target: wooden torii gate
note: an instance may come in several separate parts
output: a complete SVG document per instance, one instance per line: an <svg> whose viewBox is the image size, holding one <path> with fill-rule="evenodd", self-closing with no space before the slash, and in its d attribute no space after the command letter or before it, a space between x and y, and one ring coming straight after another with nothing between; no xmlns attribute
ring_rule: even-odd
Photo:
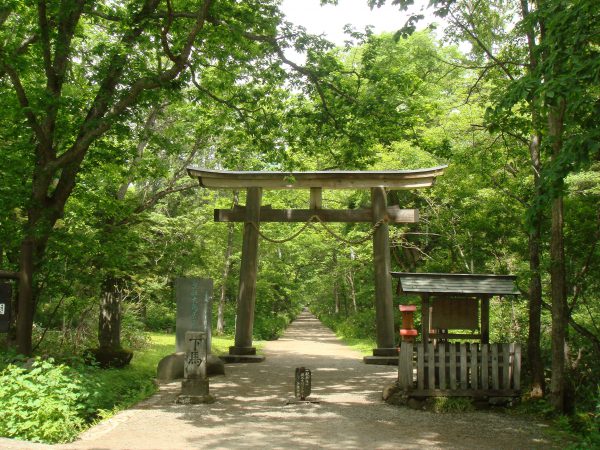
<svg viewBox="0 0 600 450"><path fill-rule="evenodd" d="M316 218L322 222L369 222L375 224L373 238L373 259L375 271L375 296L377 348L373 350L373 357L365 357L365 362L380 363L391 357L397 358L394 329L388 223L418 223L418 210L387 206L386 190L423 188L432 186L437 176L442 174L446 166L413 170L367 171L272 172L256 171L219 171L190 166L187 170L190 176L197 179L202 187L213 189L247 189L246 205L229 210L215 209L215 222L244 222L244 228L234 347L229 348L229 356L225 358L228 362L244 362L263 361L263 357L257 355L252 343L258 261L259 222L307 222ZM371 189L371 207L363 209L322 209L322 189ZM308 209L274 209L261 205L262 189L310 189L310 204Z"/></svg>

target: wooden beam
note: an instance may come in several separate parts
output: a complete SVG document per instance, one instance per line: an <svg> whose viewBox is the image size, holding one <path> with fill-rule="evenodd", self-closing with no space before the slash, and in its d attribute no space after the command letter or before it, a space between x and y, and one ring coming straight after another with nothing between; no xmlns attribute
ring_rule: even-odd
<svg viewBox="0 0 600 450"><path fill-rule="evenodd" d="M0 270L0 279L15 279L15 280L19 278L19 272L8 271L4 270Z"/></svg>
<svg viewBox="0 0 600 450"><path fill-rule="evenodd" d="M422 338L424 343L426 344L429 342L430 322L430 297L428 294L422 295L421 312Z"/></svg>
<svg viewBox="0 0 600 450"><path fill-rule="evenodd" d="M265 189L302 189L317 188L340 189L369 189L375 187L394 189L404 189L423 188L432 186L437 176L442 175L447 165L424 169L406 170L372 171L331 171L297 172L236 171L227 171L211 170L191 166L186 169L190 176L198 179L200 185L207 188L224 189L236 189L254 187L259 187Z"/></svg>
<svg viewBox="0 0 600 450"><path fill-rule="evenodd" d="M269 207L262 207L260 211L260 218L261 222L307 222L314 215L318 216L323 222L342 222L346 223L361 222L369 223L373 221L373 216L372 209L341 210L329 209L273 209ZM419 219L419 211L416 209L401 209L397 206L391 206L387 208L387 215L390 223L418 223ZM220 209L214 209L214 218L215 222L244 222L246 214L244 206L240 206L230 210Z"/></svg>
<svg viewBox="0 0 600 450"><path fill-rule="evenodd" d="M520 391L515 389L490 389L486 390L480 389L475 390L469 389L422 389L418 389L414 390L409 390L406 394L410 397L517 397L520 395Z"/></svg>
<svg viewBox="0 0 600 450"><path fill-rule="evenodd" d="M490 300L490 295L483 295L481 298L481 340L482 344L489 344L489 322Z"/></svg>
<svg viewBox="0 0 600 450"><path fill-rule="evenodd" d="M239 285L234 346L229 348L229 353L233 355L242 355L255 354L255 349L252 345L254 313L256 296L256 283L258 268L258 246L259 242L258 225L260 221L260 205L263 191L259 188L252 187L247 189L247 205L244 230Z"/></svg>
<svg viewBox="0 0 600 450"><path fill-rule="evenodd" d="M429 336L430 339L464 339L481 340L482 336L481 334L456 333L439 333L430 333Z"/></svg>
<svg viewBox="0 0 600 450"><path fill-rule="evenodd" d="M392 296L391 267L389 241L389 224L383 221L375 230L373 234L373 258L375 282L375 300L377 348L373 351L375 356L386 356L382 352L392 351L395 347L394 316ZM371 188L372 222L376 223L387 216L387 198L385 188Z"/></svg>

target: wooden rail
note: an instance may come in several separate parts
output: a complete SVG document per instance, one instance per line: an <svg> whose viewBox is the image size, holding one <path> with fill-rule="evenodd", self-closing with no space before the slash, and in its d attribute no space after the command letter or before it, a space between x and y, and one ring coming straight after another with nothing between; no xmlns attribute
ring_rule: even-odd
<svg viewBox="0 0 600 450"><path fill-rule="evenodd" d="M519 344L511 343L496 344L456 343L449 343L436 345L419 343L415 344L403 342L400 350L398 378L399 386L413 396L517 396L520 390L521 348Z"/></svg>
<svg viewBox="0 0 600 450"><path fill-rule="evenodd" d="M13 279L17 280L19 277L19 272L8 271L4 270L0 270L0 279Z"/></svg>

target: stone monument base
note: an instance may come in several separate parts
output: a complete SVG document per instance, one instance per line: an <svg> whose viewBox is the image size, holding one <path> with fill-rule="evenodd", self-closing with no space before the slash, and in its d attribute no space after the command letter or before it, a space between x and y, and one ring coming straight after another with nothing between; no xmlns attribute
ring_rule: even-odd
<svg viewBox="0 0 600 450"><path fill-rule="evenodd" d="M230 346L229 349L229 354L232 355L256 355L256 348L254 347L246 347Z"/></svg>
<svg viewBox="0 0 600 450"><path fill-rule="evenodd" d="M377 348L373 349L373 356L364 356L363 360L365 364L384 365L398 365L398 349L394 347L392 348Z"/></svg>
<svg viewBox="0 0 600 450"><path fill-rule="evenodd" d="M177 352L165 357L158 363L157 370L157 378L159 382L170 382L184 377L184 368L185 352ZM225 375L225 371L223 361L217 356L211 354L207 356L206 365L207 376L210 377L221 375Z"/></svg>
<svg viewBox="0 0 600 450"><path fill-rule="evenodd" d="M393 357L389 356L367 356L363 357L364 364L379 365L398 365L398 356Z"/></svg>
<svg viewBox="0 0 600 450"><path fill-rule="evenodd" d="M265 359L265 357L261 355L256 355L256 347L246 347L230 346L228 355L221 355L220 358L226 363L250 363L263 362Z"/></svg>
<svg viewBox="0 0 600 450"><path fill-rule="evenodd" d="M178 404L209 404L214 403L215 397L209 394L201 396L185 395L178 395L176 402Z"/></svg>
<svg viewBox="0 0 600 450"><path fill-rule="evenodd" d="M182 381L182 388L181 393L178 397L176 402L179 404L190 404L213 403L216 399L211 395L209 393L209 383L208 379L187 379Z"/></svg>
<svg viewBox="0 0 600 450"><path fill-rule="evenodd" d="M240 355L231 354L227 355L222 355L218 357L225 363L259 363L265 361L265 356L261 355Z"/></svg>

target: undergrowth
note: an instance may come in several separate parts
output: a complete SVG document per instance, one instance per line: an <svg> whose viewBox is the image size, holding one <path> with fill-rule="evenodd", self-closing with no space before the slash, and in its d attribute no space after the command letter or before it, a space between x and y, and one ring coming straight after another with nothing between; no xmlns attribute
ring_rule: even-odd
<svg viewBox="0 0 600 450"><path fill-rule="evenodd" d="M551 425L550 433L554 433L564 438L565 434L572 443L566 448L574 450L600 449L600 386L598 392L595 398L596 406L594 411L577 411L571 415L557 415L553 406L547 399L534 399L524 398L519 406L509 411L513 414L532 417L549 422Z"/></svg>
<svg viewBox="0 0 600 450"><path fill-rule="evenodd" d="M172 334L149 333L150 344L143 349L135 352L131 364L123 369L102 369L84 364L80 357L71 357L60 360L52 358L27 359L8 352L0 353L0 436L36 442L59 443L71 441L84 429L148 397L157 390L155 382L156 368L160 359L174 351L176 337ZM212 341L213 353L224 354L233 342L233 338L215 336Z"/></svg>

